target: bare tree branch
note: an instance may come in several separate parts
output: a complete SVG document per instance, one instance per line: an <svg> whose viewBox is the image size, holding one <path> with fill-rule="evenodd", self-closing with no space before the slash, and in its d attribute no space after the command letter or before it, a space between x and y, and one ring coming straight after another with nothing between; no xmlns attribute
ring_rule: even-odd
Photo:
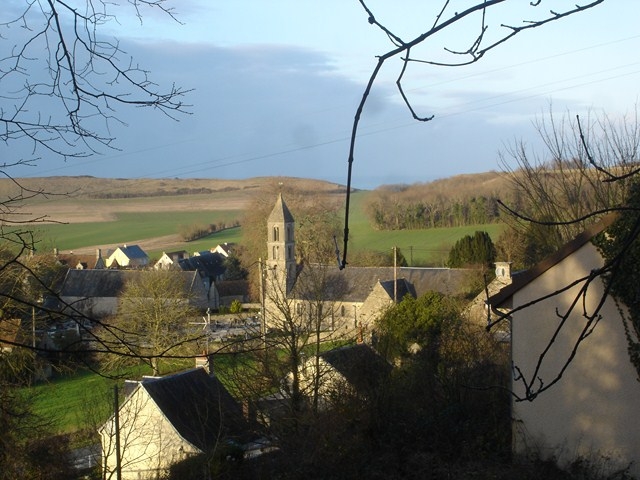
<svg viewBox="0 0 640 480"><path fill-rule="evenodd" d="M493 11L493 7L506 4L507 0L487 0L479 2L460 12L447 13L452 5L448 0L443 1L442 6L435 15L435 20L428 30L408 41L402 40L401 36L377 19L365 0L359 0L367 16L369 23L379 28L389 39L393 45L392 49L377 57L377 62L370 75L354 117L350 139L347 174L347 189L345 205L345 215L341 269L347 266L347 252L348 248L350 201L353 163L355 158L355 147L362 113L382 68L388 60L405 54L396 84L400 94L414 119L421 121L431 121L435 115L423 116L416 114L402 87L402 82L409 62L421 63L433 66L463 66L477 62L487 53L508 41L520 33L533 29L584 11L601 4L605 0L597 0L562 11L551 11L539 20L523 20L520 25L512 24L503 24L499 25L507 32L498 35L496 40L487 40L486 34L489 29L488 14ZM466 50L460 51L444 47L446 51L456 56L471 57L462 61L445 63L434 60L411 58L411 52L414 47L425 44L441 32L449 30L455 25L479 13L478 32ZM528 4L532 9L542 4L542 0Z"/></svg>

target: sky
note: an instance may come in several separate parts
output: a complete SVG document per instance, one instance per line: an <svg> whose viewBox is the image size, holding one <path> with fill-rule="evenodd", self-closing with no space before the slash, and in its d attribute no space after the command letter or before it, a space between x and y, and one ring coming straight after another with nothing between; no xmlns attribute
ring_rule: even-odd
<svg viewBox="0 0 640 480"><path fill-rule="evenodd" d="M367 21L368 17L357 0L271 0L167 0L167 5L175 8L176 21L157 11L142 9L142 24L127 5L115 10L118 19L100 27L105 38L117 37L122 49L148 71L156 84L169 87L172 83L191 91L184 97L190 112L173 120L156 111L118 109L116 113L125 125L110 124L117 150L104 149L90 158L62 160L51 155L43 156L36 165L11 172L15 176L86 175L127 178L215 178L240 179L258 176L290 176L321 179L346 184L349 139L356 110L378 57L394 48L385 34ZM353 167L353 187L370 189L385 184L426 182L455 175L503 169L498 154L521 139L534 149L541 148L533 123L551 112L558 116L606 112L612 118L633 114L640 95L640 15L638 0L608 0L595 8L517 35L473 65L458 68L411 63L403 79L406 92L419 115L436 115L431 122L415 122L394 85L402 64L392 59L382 69L363 112ZM372 0L368 3L377 20L406 41L430 28L442 2ZM413 52L414 57L442 60L451 59L444 48L463 50L477 37L477 20L444 30ZM487 40L505 30L500 24L514 25L575 2L543 0L535 10L527 1L515 0L488 18ZM451 3L460 11L471 2L460 0ZM17 9L25 0L4 0Z"/></svg>

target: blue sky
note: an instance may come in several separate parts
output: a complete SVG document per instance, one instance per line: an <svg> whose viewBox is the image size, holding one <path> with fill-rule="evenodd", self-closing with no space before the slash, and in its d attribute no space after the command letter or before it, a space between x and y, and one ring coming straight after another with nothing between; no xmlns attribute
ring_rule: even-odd
<svg viewBox="0 0 640 480"><path fill-rule="evenodd" d="M107 23L103 34L117 36L123 49L151 72L152 79L162 85L176 84L193 90L185 99L192 113L175 121L153 111L118 111L126 126L111 125L118 150L104 150L91 158L62 161L54 157L41 158L37 166L12 173L17 176L84 175L135 178L157 177L244 178L256 176L285 175L324 179L342 184L346 182L348 140L356 108L377 56L393 48L384 34L367 22L367 16L356 0L276 0L268 2L257 0L171 0L180 24L156 12L144 12L142 26L124 6L118 13L118 22ZM437 116L430 123L413 122L394 86L400 63L392 60L382 71L363 116L353 171L353 186L370 189L382 184L424 182L453 175L501 169L497 154L506 144L522 139L535 148L538 142L532 122L551 108L558 115L605 111L611 117L633 113L640 94L640 30L637 25L640 9L636 0L607 0L604 4L583 13L519 35L472 66L453 68L413 64L406 76L406 89L420 114ZM377 19L408 40L434 22L436 2L413 1L393 2L373 0L369 4ZM572 2L543 0L536 11L523 0L511 2L492 19L489 35L495 34L501 23L511 24ZM425 45L424 57L444 58L443 46L465 48L475 36L475 24L464 24ZM457 1L457 9L471 2Z"/></svg>

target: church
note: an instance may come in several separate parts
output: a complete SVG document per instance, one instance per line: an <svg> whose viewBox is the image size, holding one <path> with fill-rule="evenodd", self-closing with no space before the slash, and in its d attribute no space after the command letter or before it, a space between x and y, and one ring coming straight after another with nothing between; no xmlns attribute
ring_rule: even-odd
<svg viewBox="0 0 640 480"><path fill-rule="evenodd" d="M400 302L405 295L419 296L429 291L436 291L446 294L455 294L460 292L468 277L468 271L447 268L385 267L361 267L349 266L341 270L335 264L326 265L299 263L296 256L295 219L280 193L267 220L267 257L263 264L262 289L262 304L267 328L276 328L284 321L295 322L302 326L318 326L325 332L353 333L363 335L370 335L376 318L395 302Z"/></svg>

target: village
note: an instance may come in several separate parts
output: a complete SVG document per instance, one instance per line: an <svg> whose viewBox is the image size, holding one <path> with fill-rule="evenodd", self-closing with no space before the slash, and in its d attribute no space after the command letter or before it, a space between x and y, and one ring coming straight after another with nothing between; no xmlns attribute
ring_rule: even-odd
<svg viewBox="0 0 640 480"><path fill-rule="evenodd" d="M236 446L233 455L262 466L266 457L283 455L288 449L278 440L293 423L309 427L309 416L319 418L354 401L367 405L387 388L394 371L419 362L435 335L406 337L392 350L383 320L392 306L434 295L433 300L456 296L466 288L470 273L468 269L388 267L350 267L342 271L333 266L297 263L295 220L280 193L267 220L266 258L257 260L262 273L259 302L249 303L246 281L225 281L225 260L233 253L234 245L226 244L189 256L185 251L165 253L153 265L141 247L125 244L104 257L99 249L93 258L55 252L57 260L67 268L58 297L44 301L43 308L53 308L61 314L44 330L33 330L33 340L43 352L68 349L72 338L85 349L145 358L155 374L126 381L118 408L99 429L101 447L91 449L82 467L86 471L98 468L102 478L165 478L190 459L199 458L209 466L222 438ZM591 240L613 221L609 217L585 232L555 254L525 272L512 272L510 262L496 262L493 281L461 310L461 325L467 340L487 348L475 361L490 362L492 373L473 388L488 387L483 381L512 378L501 387L493 384L494 403L506 387L512 391L508 417L511 454L526 458L535 442L536 454L567 466L577 458L607 458L606 467L634 472L636 429L627 420L636 388L632 366L626 358L623 327L614 304L597 305L603 297L602 285L587 285L584 312L566 306L587 281L588 271L601 261ZM234 396L217 376L216 359L229 352L268 351L273 348L289 354L269 375L276 375L277 391L234 386ZM148 324L109 324L129 301L153 309L154 299L122 297L128 285L155 275L165 275L177 299L160 298L160 308L180 317L165 321L164 329L171 339L148 337ZM192 358L193 368L162 376L157 360L164 357ZM566 311L560 321L532 322L531 318L545 319L556 305L565 305ZM3 350L10 352L11 334L20 332L19 322L11 321L12 328L3 328ZM561 289L568 276L579 280L572 289ZM51 366L42 361L41 376L51 376ZM518 306L534 301L535 307L520 311ZM174 310L173 302L190 308ZM564 322L572 323L557 335ZM597 357L587 351L596 347ZM465 343L458 336L451 341Z"/></svg>
<svg viewBox="0 0 640 480"><path fill-rule="evenodd" d="M435 1L215 2L200 0L51 1L9 0L0 12L0 147L0 480L349 480L355 478L394 480L640 480L640 296L640 140L636 0Z"/></svg>

